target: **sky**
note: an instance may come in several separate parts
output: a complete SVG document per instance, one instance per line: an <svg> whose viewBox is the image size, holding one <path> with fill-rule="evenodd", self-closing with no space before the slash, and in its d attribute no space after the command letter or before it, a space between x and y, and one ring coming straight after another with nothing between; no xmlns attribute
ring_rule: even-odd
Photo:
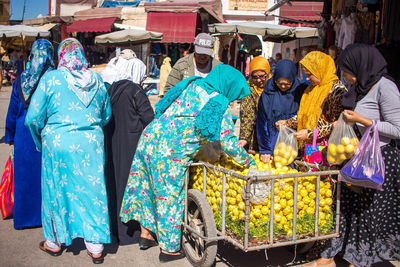
<svg viewBox="0 0 400 267"><path fill-rule="evenodd" d="M26 4L25 9L25 14L24 19L33 18L37 17L40 13L43 17L48 15L48 0L25 0ZM24 0L10 0L10 19L13 20L18 20L22 19L22 14L23 10Z"/></svg>

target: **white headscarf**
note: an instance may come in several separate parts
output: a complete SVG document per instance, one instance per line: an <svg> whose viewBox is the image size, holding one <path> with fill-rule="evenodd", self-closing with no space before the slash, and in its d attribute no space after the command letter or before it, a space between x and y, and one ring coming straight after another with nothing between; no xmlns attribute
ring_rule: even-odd
<svg viewBox="0 0 400 267"><path fill-rule="evenodd" d="M117 57L111 59L107 65L105 69L101 74L104 82L111 84L114 82L125 79L130 80L135 83L140 84L143 80L145 76L146 72L146 65L139 59L138 59L133 51L128 49L124 49Z"/></svg>

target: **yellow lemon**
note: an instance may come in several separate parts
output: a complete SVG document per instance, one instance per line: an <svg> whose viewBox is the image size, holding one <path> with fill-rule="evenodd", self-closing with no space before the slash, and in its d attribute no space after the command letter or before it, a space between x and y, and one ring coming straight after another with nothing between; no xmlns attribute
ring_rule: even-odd
<svg viewBox="0 0 400 267"><path fill-rule="evenodd" d="M288 164L288 160L285 158L281 158L281 159L280 163L284 166Z"/></svg>
<svg viewBox="0 0 400 267"><path fill-rule="evenodd" d="M333 201L332 200L331 198L326 198L325 201L326 206L331 206Z"/></svg>
<svg viewBox="0 0 400 267"><path fill-rule="evenodd" d="M294 203L294 200L293 199L289 199L287 202L287 204L289 207L293 207Z"/></svg>
<svg viewBox="0 0 400 267"><path fill-rule="evenodd" d="M291 200L293 199L293 193L289 191L287 193L286 191L285 197L286 199Z"/></svg>
<svg viewBox="0 0 400 267"><path fill-rule="evenodd" d="M336 145L334 144L329 144L328 147L328 151L329 155L334 156L332 157L336 156L337 151L336 149Z"/></svg>
<svg viewBox="0 0 400 267"><path fill-rule="evenodd" d="M309 206L306 210L306 213L310 214L314 214L315 210L314 208L310 207Z"/></svg>
<svg viewBox="0 0 400 267"><path fill-rule="evenodd" d="M351 143L351 141L349 137L345 137L341 138L341 143L344 147L345 146Z"/></svg>
<svg viewBox="0 0 400 267"><path fill-rule="evenodd" d="M267 206L263 206L261 210L262 214L265 215L269 214L270 211L269 210Z"/></svg>
<svg viewBox="0 0 400 267"><path fill-rule="evenodd" d="M300 192L300 196L301 194L302 198L306 197L308 194L307 190L305 189L301 189Z"/></svg>
<svg viewBox="0 0 400 267"><path fill-rule="evenodd" d="M350 144L347 144L345 147L345 152L348 153L353 153L354 151L354 145Z"/></svg>
<svg viewBox="0 0 400 267"><path fill-rule="evenodd" d="M289 213L286 217L288 221L294 220L293 219L293 213Z"/></svg>
<svg viewBox="0 0 400 267"><path fill-rule="evenodd" d="M306 215L306 211L302 210L301 209L298 213L299 218L300 217L304 217Z"/></svg>
<svg viewBox="0 0 400 267"><path fill-rule="evenodd" d="M329 198L332 196L332 192L331 189L327 189L325 192L325 196Z"/></svg>
<svg viewBox="0 0 400 267"><path fill-rule="evenodd" d="M281 225L285 225L287 222L287 220L285 216L282 216L280 222Z"/></svg>
<svg viewBox="0 0 400 267"><path fill-rule="evenodd" d="M296 158L298 154L299 153L295 150L294 149L291 153L291 157Z"/></svg>
<svg viewBox="0 0 400 267"><path fill-rule="evenodd" d="M339 161L343 161L342 162L347 159L346 155L344 154L340 154L339 159Z"/></svg>
<svg viewBox="0 0 400 267"><path fill-rule="evenodd" d="M238 204L238 208L243 211L245 210L245 203L243 202L239 202Z"/></svg>
<svg viewBox="0 0 400 267"><path fill-rule="evenodd" d="M332 164L335 163L335 158L329 154L328 154L327 158L328 162Z"/></svg>
<svg viewBox="0 0 400 267"><path fill-rule="evenodd" d="M274 206L274 210L275 212L279 212L281 208L281 205L279 203L275 203Z"/></svg>
<svg viewBox="0 0 400 267"><path fill-rule="evenodd" d="M337 146L336 149L337 153L341 154L344 153L345 149L345 146L341 144Z"/></svg>
<svg viewBox="0 0 400 267"><path fill-rule="evenodd" d="M275 149L274 150L274 156L278 156L280 154L280 150L277 148Z"/></svg>
<svg viewBox="0 0 400 267"><path fill-rule="evenodd" d="M286 199L284 198L282 199L281 199L279 203L280 203L282 209L283 208L284 209L286 207L287 203Z"/></svg>
<svg viewBox="0 0 400 267"><path fill-rule="evenodd" d="M278 144L277 148L280 150L286 150L286 144L283 142L282 142Z"/></svg>
<svg viewBox="0 0 400 267"><path fill-rule="evenodd" d="M255 218L257 218L257 219L261 217L261 211L258 209L253 209L252 212L253 213Z"/></svg>
<svg viewBox="0 0 400 267"><path fill-rule="evenodd" d="M280 222L282 218L282 216L278 214L275 214L274 217L274 221L276 222Z"/></svg>
<svg viewBox="0 0 400 267"><path fill-rule="evenodd" d="M304 202L303 201L299 201L297 204L297 206L298 210L302 210L304 207Z"/></svg>
<svg viewBox="0 0 400 267"><path fill-rule="evenodd" d="M289 214L290 212L291 214L292 209L288 206L284 208L283 213L285 216Z"/></svg>
<svg viewBox="0 0 400 267"><path fill-rule="evenodd" d="M236 207L235 207L232 212L233 216L239 216L239 209Z"/></svg>
<svg viewBox="0 0 400 267"><path fill-rule="evenodd" d="M277 163L281 162L281 159L283 159L279 156L275 156L274 158L274 162Z"/></svg>
<svg viewBox="0 0 400 267"><path fill-rule="evenodd" d="M311 201L311 199L309 197L305 197L304 199L303 197L303 201L305 204L309 204Z"/></svg>

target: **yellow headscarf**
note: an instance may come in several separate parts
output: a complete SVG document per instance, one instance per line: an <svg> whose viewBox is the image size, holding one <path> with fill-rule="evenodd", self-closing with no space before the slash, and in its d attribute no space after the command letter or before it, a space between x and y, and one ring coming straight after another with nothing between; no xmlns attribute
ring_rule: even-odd
<svg viewBox="0 0 400 267"><path fill-rule="evenodd" d="M316 77L321 81L320 84L315 86L309 84L302 97L298 113L298 130L307 129L314 129L318 126L318 121L322 113L323 104L333 86L333 82L339 78L335 75L336 67L333 59L327 54L318 51L314 51L307 54L299 63L306 68Z"/></svg>
<svg viewBox="0 0 400 267"><path fill-rule="evenodd" d="M253 72L253 71L260 70L265 71L265 72L267 75L267 80L272 77L272 74L270 72L270 65L268 61L265 57L259 56L258 56L254 58L253 59L250 63L250 69L249 71L251 76ZM252 83L254 87L259 95L263 92L264 88L259 88Z"/></svg>

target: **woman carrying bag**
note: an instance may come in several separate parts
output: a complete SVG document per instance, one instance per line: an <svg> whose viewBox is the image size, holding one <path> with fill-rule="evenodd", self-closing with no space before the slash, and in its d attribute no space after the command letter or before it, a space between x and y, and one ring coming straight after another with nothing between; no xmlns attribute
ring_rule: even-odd
<svg viewBox="0 0 400 267"><path fill-rule="evenodd" d="M347 187L342 187L341 199L340 236L331 240L321 255L323 258L302 266L335 266L334 258L340 251L344 251L343 258L351 264L350 266L365 267L387 260L399 260L400 224L400 160L394 140L400 139L400 93L397 87L386 74L386 61L376 48L368 45L360 44L355 44L347 47L338 58L338 65L342 71L342 76L352 85L343 100L343 106L348 109L343 113L346 121L356 123L362 134L375 121L378 131L381 151L385 166L385 179L382 187L383 191L367 188L361 188L357 194Z"/></svg>

